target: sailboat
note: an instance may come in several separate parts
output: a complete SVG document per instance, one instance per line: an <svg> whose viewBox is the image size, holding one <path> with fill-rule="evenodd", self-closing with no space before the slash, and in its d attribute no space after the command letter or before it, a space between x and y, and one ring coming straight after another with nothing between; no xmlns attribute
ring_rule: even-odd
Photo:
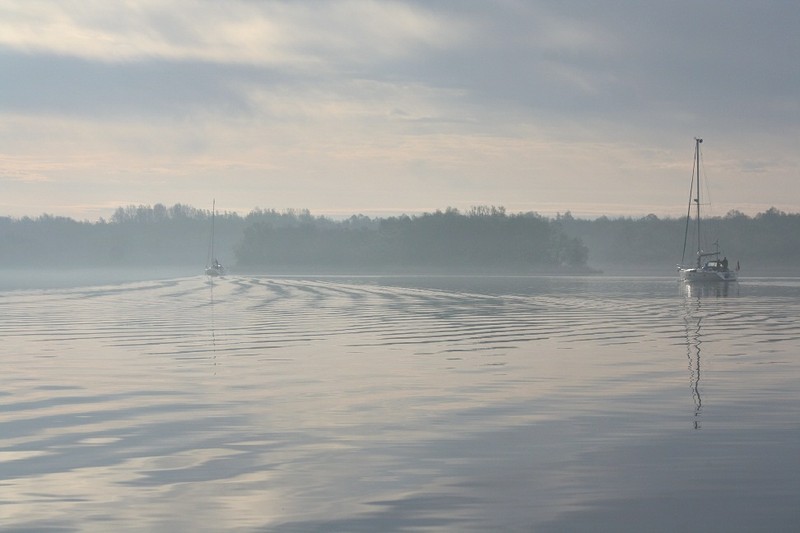
<svg viewBox="0 0 800 533"><path fill-rule="evenodd" d="M212 277L220 276L224 274L225 270L223 266L216 257L214 248L215 240L215 199L212 203L212 218L211 237L209 253L208 257L211 262L206 264L205 271L205 275Z"/></svg>
<svg viewBox="0 0 800 533"><path fill-rule="evenodd" d="M678 268L680 279L687 283L724 282L733 282L738 280L738 262L735 270L729 268L727 256L720 259L719 241L714 241L714 251L704 251L702 247L700 200L701 185L700 180L700 146L703 141L700 137L695 139L694 167L690 189L690 198L687 213L685 235L682 260ZM696 265L684 265L689 234L689 229L692 217L692 204L695 204L696 244Z"/></svg>

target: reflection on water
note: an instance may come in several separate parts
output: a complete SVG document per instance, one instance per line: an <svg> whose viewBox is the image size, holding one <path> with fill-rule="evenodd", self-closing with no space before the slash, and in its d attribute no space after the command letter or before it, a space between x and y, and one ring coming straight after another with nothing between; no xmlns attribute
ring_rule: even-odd
<svg viewBox="0 0 800 533"><path fill-rule="evenodd" d="M694 429L700 429L700 416L702 408L702 399L700 393L701 361L701 330L702 314L700 313L701 299L692 300L687 299L685 320L686 328L686 349L690 382L690 387L695 407L694 412Z"/></svg>
<svg viewBox="0 0 800 533"><path fill-rule="evenodd" d="M676 292L674 279L497 277L493 278L276 278L231 276L211 281L199 277L101 287L0 293L0 343L3 347L4 378L0 384L0 525L13 530L372 531L421 530L483 531L646 530L786 530L798 522L797 461L799 402L800 283L795 280L749 280L734 292ZM686 392L686 356L692 401Z"/></svg>
<svg viewBox="0 0 800 533"><path fill-rule="evenodd" d="M738 295L740 286L738 282L704 282L688 283L680 282L681 288L688 296L697 298L702 297L725 297Z"/></svg>
<svg viewBox="0 0 800 533"><path fill-rule="evenodd" d="M211 338L212 358L216 367L217 361L216 331L215 320L215 308L214 293L215 277L208 277L206 282L209 289L209 297L210 319L209 327Z"/></svg>

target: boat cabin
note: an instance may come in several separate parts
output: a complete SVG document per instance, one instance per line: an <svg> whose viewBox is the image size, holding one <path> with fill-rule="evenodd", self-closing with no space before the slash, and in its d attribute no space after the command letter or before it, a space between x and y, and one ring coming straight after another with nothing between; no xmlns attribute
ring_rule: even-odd
<svg viewBox="0 0 800 533"><path fill-rule="evenodd" d="M721 260L718 259L707 261L701 270L707 271L722 272L728 272L728 261L726 257Z"/></svg>

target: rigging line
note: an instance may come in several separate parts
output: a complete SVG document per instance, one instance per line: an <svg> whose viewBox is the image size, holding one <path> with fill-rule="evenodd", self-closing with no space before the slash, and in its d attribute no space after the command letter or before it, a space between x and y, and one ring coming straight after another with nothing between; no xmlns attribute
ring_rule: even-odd
<svg viewBox="0 0 800 533"><path fill-rule="evenodd" d="M211 236L209 244L207 257L206 266L209 266L213 261L215 253L214 252L214 248L215 216L215 199L213 199L212 204L212 210L211 215L212 227Z"/></svg>
<svg viewBox="0 0 800 533"><path fill-rule="evenodd" d="M704 158L701 151L700 155L700 159L699 163L702 169L704 178L703 185L703 192L705 200L703 203L706 211L706 215L703 221L711 219L715 216L713 209L713 204L710 192L712 192L708 184L709 181L707 172L705 170Z"/></svg>
<svg viewBox="0 0 800 533"><path fill-rule="evenodd" d="M720 252L719 241L720 228L721 226L714 208L714 202L712 199L708 175L705 169L704 155L700 151L698 164L702 170L704 178L703 183L703 194L704 200L702 204L705 210L705 215L703 219L703 224L702 243L708 243L714 239L710 244L715 246L714 251ZM699 240L702 235L698 235Z"/></svg>
<svg viewBox="0 0 800 533"><path fill-rule="evenodd" d="M701 178L701 168L700 161L701 156L700 145L703 141L701 138L695 137L695 160L697 188L695 201L696 205L697 252L697 267L700 268L701 264L701 226L701 217L700 212L701 204L700 200L702 191Z"/></svg>
<svg viewBox="0 0 800 533"><path fill-rule="evenodd" d="M711 244L716 244L716 251L719 251L719 245L720 223L717 219L717 215L714 208L714 202L711 195L711 189L709 186L709 180L707 172L705 170L705 162L701 151L699 163L702 169L704 178L703 185L703 192L705 201L702 204L705 210L704 223L703 242L708 243L712 238L717 240Z"/></svg>

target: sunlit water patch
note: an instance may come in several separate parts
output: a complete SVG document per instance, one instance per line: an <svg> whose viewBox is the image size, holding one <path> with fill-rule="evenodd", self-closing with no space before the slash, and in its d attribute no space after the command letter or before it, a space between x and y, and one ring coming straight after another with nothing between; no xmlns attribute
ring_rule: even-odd
<svg viewBox="0 0 800 533"><path fill-rule="evenodd" d="M800 373L800 284L794 279L752 280L731 286L688 290L670 279L604 278L282 278L229 276L213 282L198 277L97 287L0 293L0 332L4 369L0 392L0 526L13 530L352 531L437 530L467 531L660 530L791 530L799 523Z"/></svg>

